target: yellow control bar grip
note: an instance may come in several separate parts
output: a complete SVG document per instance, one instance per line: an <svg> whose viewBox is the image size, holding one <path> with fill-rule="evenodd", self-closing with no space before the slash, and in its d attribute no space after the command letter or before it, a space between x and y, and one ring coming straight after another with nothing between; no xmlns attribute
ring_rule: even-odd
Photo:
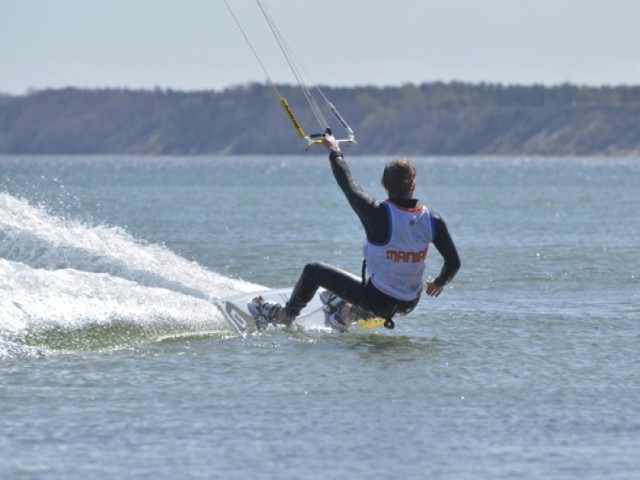
<svg viewBox="0 0 640 480"><path fill-rule="evenodd" d="M289 105L287 101L284 97L280 97L280 102L291 122L298 135L302 138L306 138L306 136Z"/></svg>

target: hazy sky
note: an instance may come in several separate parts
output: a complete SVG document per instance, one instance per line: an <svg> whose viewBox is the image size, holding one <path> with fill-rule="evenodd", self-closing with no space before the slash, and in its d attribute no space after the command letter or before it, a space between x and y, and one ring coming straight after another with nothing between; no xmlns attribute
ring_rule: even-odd
<svg viewBox="0 0 640 480"><path fill-rule="evenodd" d="M320 0L263 0L283 35L315 82L325 85L397 85L430 81L498 82L512 84L557 84L565 82L593 85L640 84L640 0ZM65 86L196 89L217 89L264 79L264 75L221 0L0 0L0 92L23 93L30 89ZM295 82L254 0L229 0L275 82Z"/></svg>

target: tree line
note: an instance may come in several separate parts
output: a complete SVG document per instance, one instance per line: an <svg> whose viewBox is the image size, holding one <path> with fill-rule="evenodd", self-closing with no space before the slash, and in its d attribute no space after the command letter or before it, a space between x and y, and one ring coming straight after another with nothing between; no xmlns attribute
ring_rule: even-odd
<svg viewBox="0 0 640 480"><path fill-rule="evenodd" d="M591 87L567 84L556 86L523 86L435 82L418 85L409 84L396 87L377 87L323 88L323 92L333 102L355 131L358 144L352 153L365 154L448 155L615 155L640 156L640 86ZM167 89L144 90L67 88L35 91L22 95L0 95L0 154L288 154L301 151L305 145L296 135L271 88L261 84L250 84L217 91L184 92ZM319 128L300 88L284 85L277 88L287 99L307 133L318 133ZM334 129L339 136L341 128L335 121ZM328 112L327 120L334 120Z"/></svg>

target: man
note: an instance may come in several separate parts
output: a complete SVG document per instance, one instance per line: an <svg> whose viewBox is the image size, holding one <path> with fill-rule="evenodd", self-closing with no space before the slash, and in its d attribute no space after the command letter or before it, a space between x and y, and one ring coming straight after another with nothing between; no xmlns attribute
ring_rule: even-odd
<svg viewBox="0 0 640 480"><path fill-rule="evenodd" d="M453 279L460 267L460 259L445 223L437 213L431 212L414 197L416 170L409 160L401 158L390 161L384 168L382 183L388 194L388 199L382 202L376 200L363 191L362 187L353 180L338 143L331 134L323 135L323 143L330 151L329 157L334 177L363 225L366 236L362 278L323 263L311 263L306 265L288 301L284 307L276 303L263 301L262 297L253 298L248 307L261 327L271 323L289 326L308 302L312 299L319 287L326 289L347 302L386 319L385 326L393 329L393 315L406 314L415 309L424 288L429 296L438 297L446 284ZM429 243L433 243L445 260L438 277L425 283L423 279Z"/></svg>

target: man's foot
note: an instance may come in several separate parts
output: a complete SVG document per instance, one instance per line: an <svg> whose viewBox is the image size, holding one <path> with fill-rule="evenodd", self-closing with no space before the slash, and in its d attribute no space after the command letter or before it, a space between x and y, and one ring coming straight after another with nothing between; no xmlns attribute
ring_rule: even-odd
<svg viewBox="0 0 640 480"><path fill-rule="evenodd" d="M331 292L329 291L324 291L319 294L323 305L323 310L325 314L325 325L341 332L345 332L348 330L350 321L350 314L352 306Z"/></svg>
<svg viewBox="0 0 640 480"><path fill-rule="evenodd" d="M270 324L281 324L289 327L294 320L288 316L285 309L278 303L266 301L263 297L259 296L250 301L247 306L250 313L256 321L256 326L258 330L263 330Z"/></svg>

